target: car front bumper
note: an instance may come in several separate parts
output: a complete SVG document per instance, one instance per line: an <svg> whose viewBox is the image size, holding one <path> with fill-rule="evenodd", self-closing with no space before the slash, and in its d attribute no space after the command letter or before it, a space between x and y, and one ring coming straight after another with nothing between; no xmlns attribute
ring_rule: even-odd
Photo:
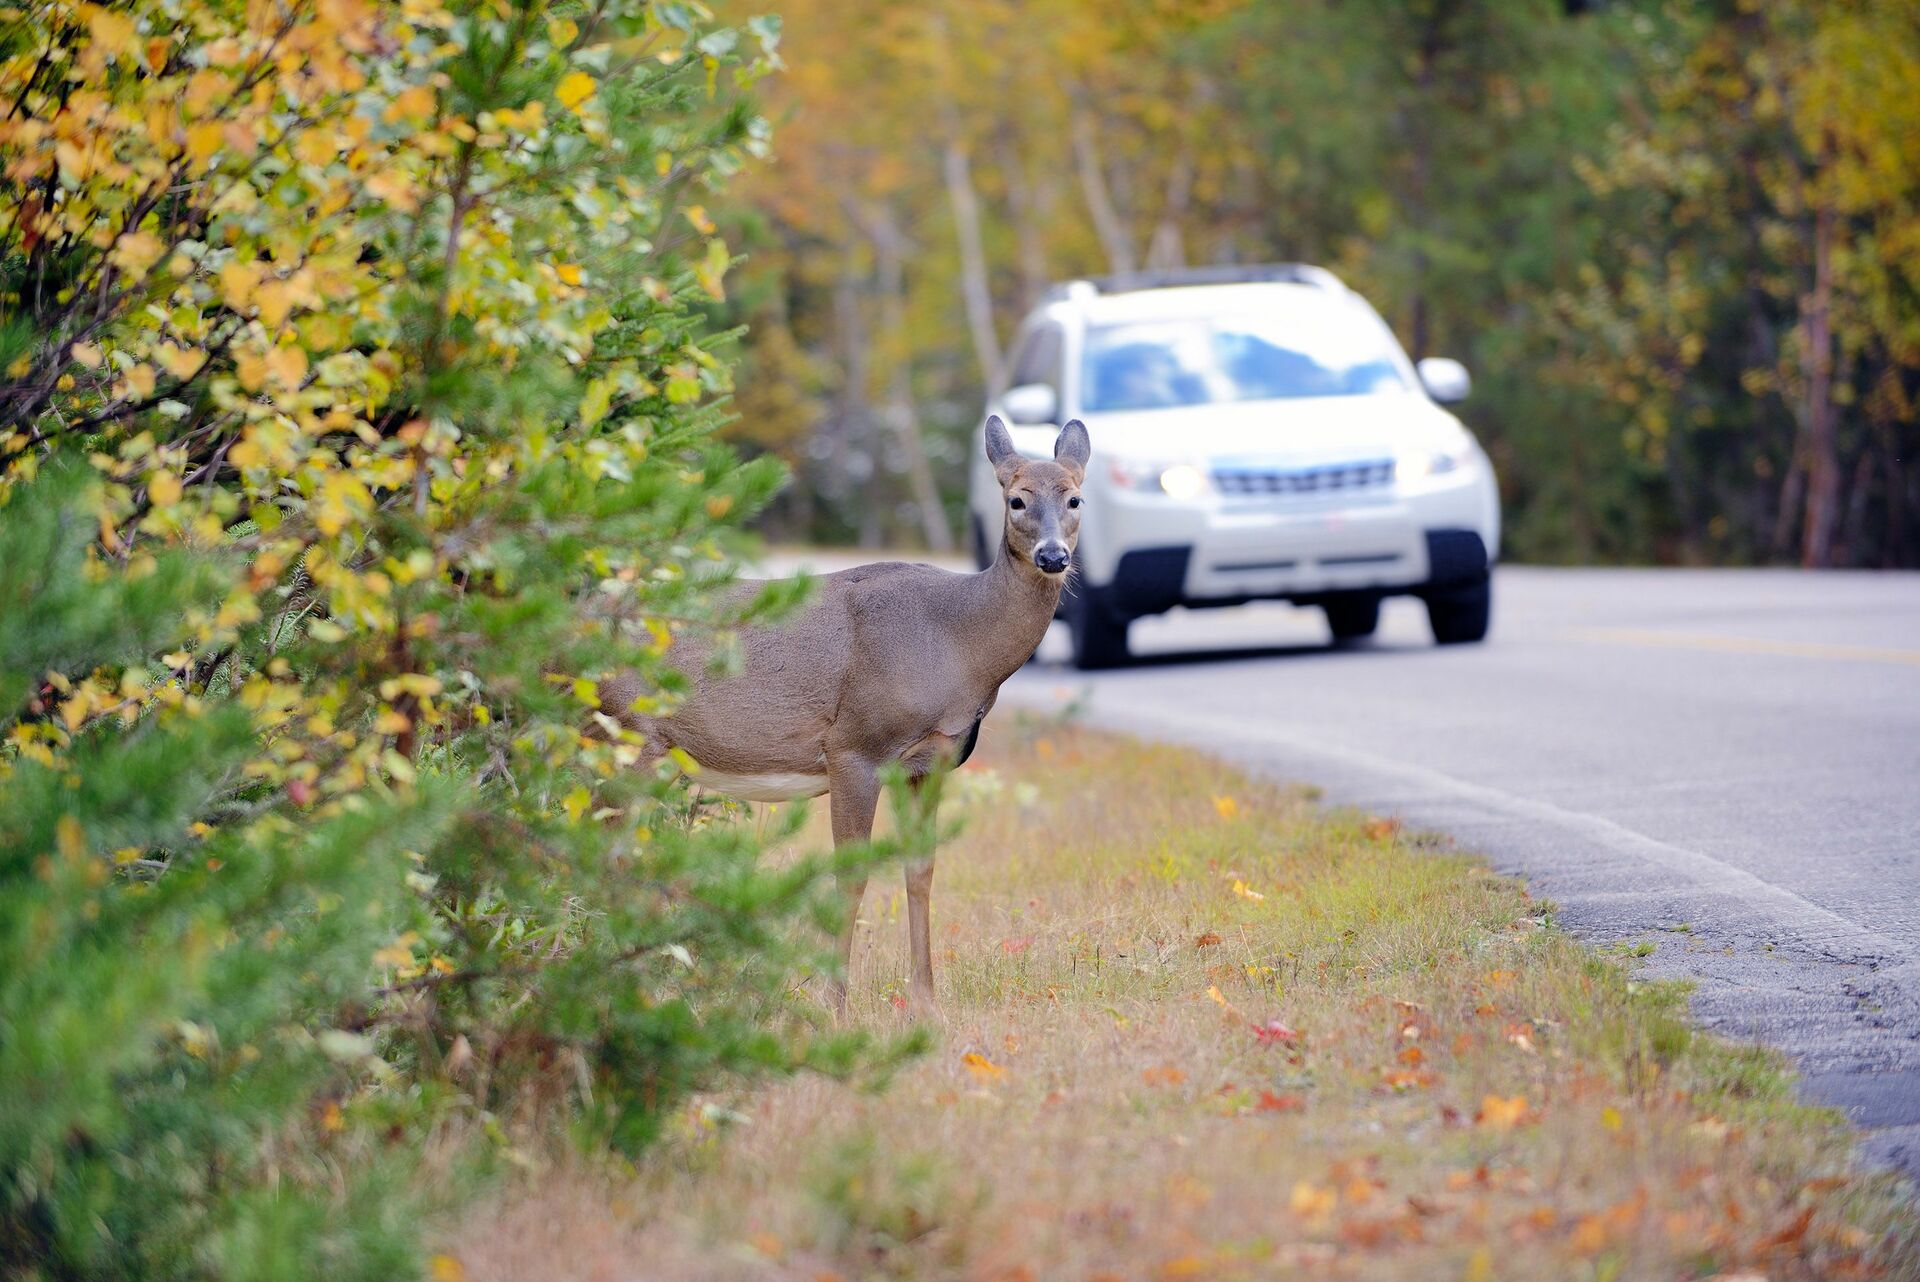
<svg viewBox="0 0 1920 1282"><path fill-rule="evenodd" d="M1363 500L1229 501L1216 496L1192 504L1177 504L1160 495L1118 492L1104 499L1101 526L1081 541L1082 572L1117 611L1134 616L1156 613L1178 604L1201 606L1274 598L1312 599L1343 591L1407 592L1483 576L1498 546L1490 475L1436 479L1411 493L1395 492Z"/></svg>

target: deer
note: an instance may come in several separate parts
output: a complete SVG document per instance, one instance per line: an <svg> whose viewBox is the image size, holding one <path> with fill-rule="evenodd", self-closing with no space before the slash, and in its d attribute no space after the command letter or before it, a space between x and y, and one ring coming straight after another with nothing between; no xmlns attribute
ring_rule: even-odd
<svg viewBox="0 0 1920 1282"><path fill-rule="evenodd" d="M1068 421L1057 436L1052 459L1022 457L997 414L985 423L985 451L1005 498L1005 520L998 553L987 569L970 575L916 563L878 562L818 577L815 592L793 618L741 634L741 664L734 674L698 679L685 700L666 715L646 718L631 709L641 690L631 675L603 684L601 706L644 738L643 767L676 747L698 764L695 784L740 800L776 802L827 794L835 847L870 840L885 767L899 765L916 793L929 775L967 761L1001 687L1035 653L1054 616L1076 549L1091 438L1081 420ZM935 864L931 855L905 867L912 1002L923 1013L936 1012L930 942L930 896ZM828 983L832 1006L844 1018L853 936L867 878L842 878L847 914L838 938L841 971Z"/></svg>

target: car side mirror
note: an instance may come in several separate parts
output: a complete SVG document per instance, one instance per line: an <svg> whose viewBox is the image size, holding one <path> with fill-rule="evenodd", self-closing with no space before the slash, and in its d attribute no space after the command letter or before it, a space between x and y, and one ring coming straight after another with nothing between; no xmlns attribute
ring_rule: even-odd
<svg viewBox="0 0 1920 1282"><path fill-rule="evenodd" d="M1019 425L1039 425L1056 423L1059 409L1058 396L1054 388L1046 384L1031 383L1012 387L1002 396L1002 406L1008 419Z"/></svg>
<svg viewBox="0 0 1920 1282"><path fill-rule="evenodd" d="M1418 363L1417 371L1422 383L1433 400L1442 404L1453 404L1465 400L1471 392L1471 380L1466 368L1458 361L1447 358L1425 358Z"/></svg>

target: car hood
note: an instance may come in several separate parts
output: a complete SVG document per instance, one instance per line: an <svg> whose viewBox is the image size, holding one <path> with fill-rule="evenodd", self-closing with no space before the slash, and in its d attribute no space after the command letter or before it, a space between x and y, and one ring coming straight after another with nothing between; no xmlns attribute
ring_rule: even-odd
<svg viewBox="0 0 1920 1282"><path fill-rule="evenodd" d="M1248 402L1159 410L1085 415L1095 457L1161 462L1280 462L1305 465L1392 456L1417 449L1456 450L1471 439L1456 417L1426 398L1415 394L1386 394ZM1016 443L1023 453L1049 456L1058 428L1013 428Z"/></svg>

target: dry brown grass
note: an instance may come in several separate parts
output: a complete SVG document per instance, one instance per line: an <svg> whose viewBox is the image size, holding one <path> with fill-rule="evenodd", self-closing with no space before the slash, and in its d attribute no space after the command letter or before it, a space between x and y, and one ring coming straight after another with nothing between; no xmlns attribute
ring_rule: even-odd
<svg viewBox="0 0 1920 1282"><path fill-rule="evenodd" d="M942 854L933 905L943 1013L935 1052L876 1093L810 1079L689 1111L683 1131L631 1175L563 1167L513 1184L453 1235L468 1275L478 1280L1243 1278L1309 1274L1361 1278L1693 1278L1751 1273L1774 1279L1915 1276L1916 1223L1898 1184L1851 1169L1847 1131L1831 1115L1793 1105L1788 1082L1771 1057L1689 1035L1675 990L1641 984L1554 929L1518 884L1365 816L1322 814L1299 793L1257 783L1192 753L1032 722L995 736L953 791L967 828ZM855 1019L893 1026L906 988L901 894L895 882L870 888L854 958ZM716 1104L744 1113L738 1124L715 1124Z"/></svg>

